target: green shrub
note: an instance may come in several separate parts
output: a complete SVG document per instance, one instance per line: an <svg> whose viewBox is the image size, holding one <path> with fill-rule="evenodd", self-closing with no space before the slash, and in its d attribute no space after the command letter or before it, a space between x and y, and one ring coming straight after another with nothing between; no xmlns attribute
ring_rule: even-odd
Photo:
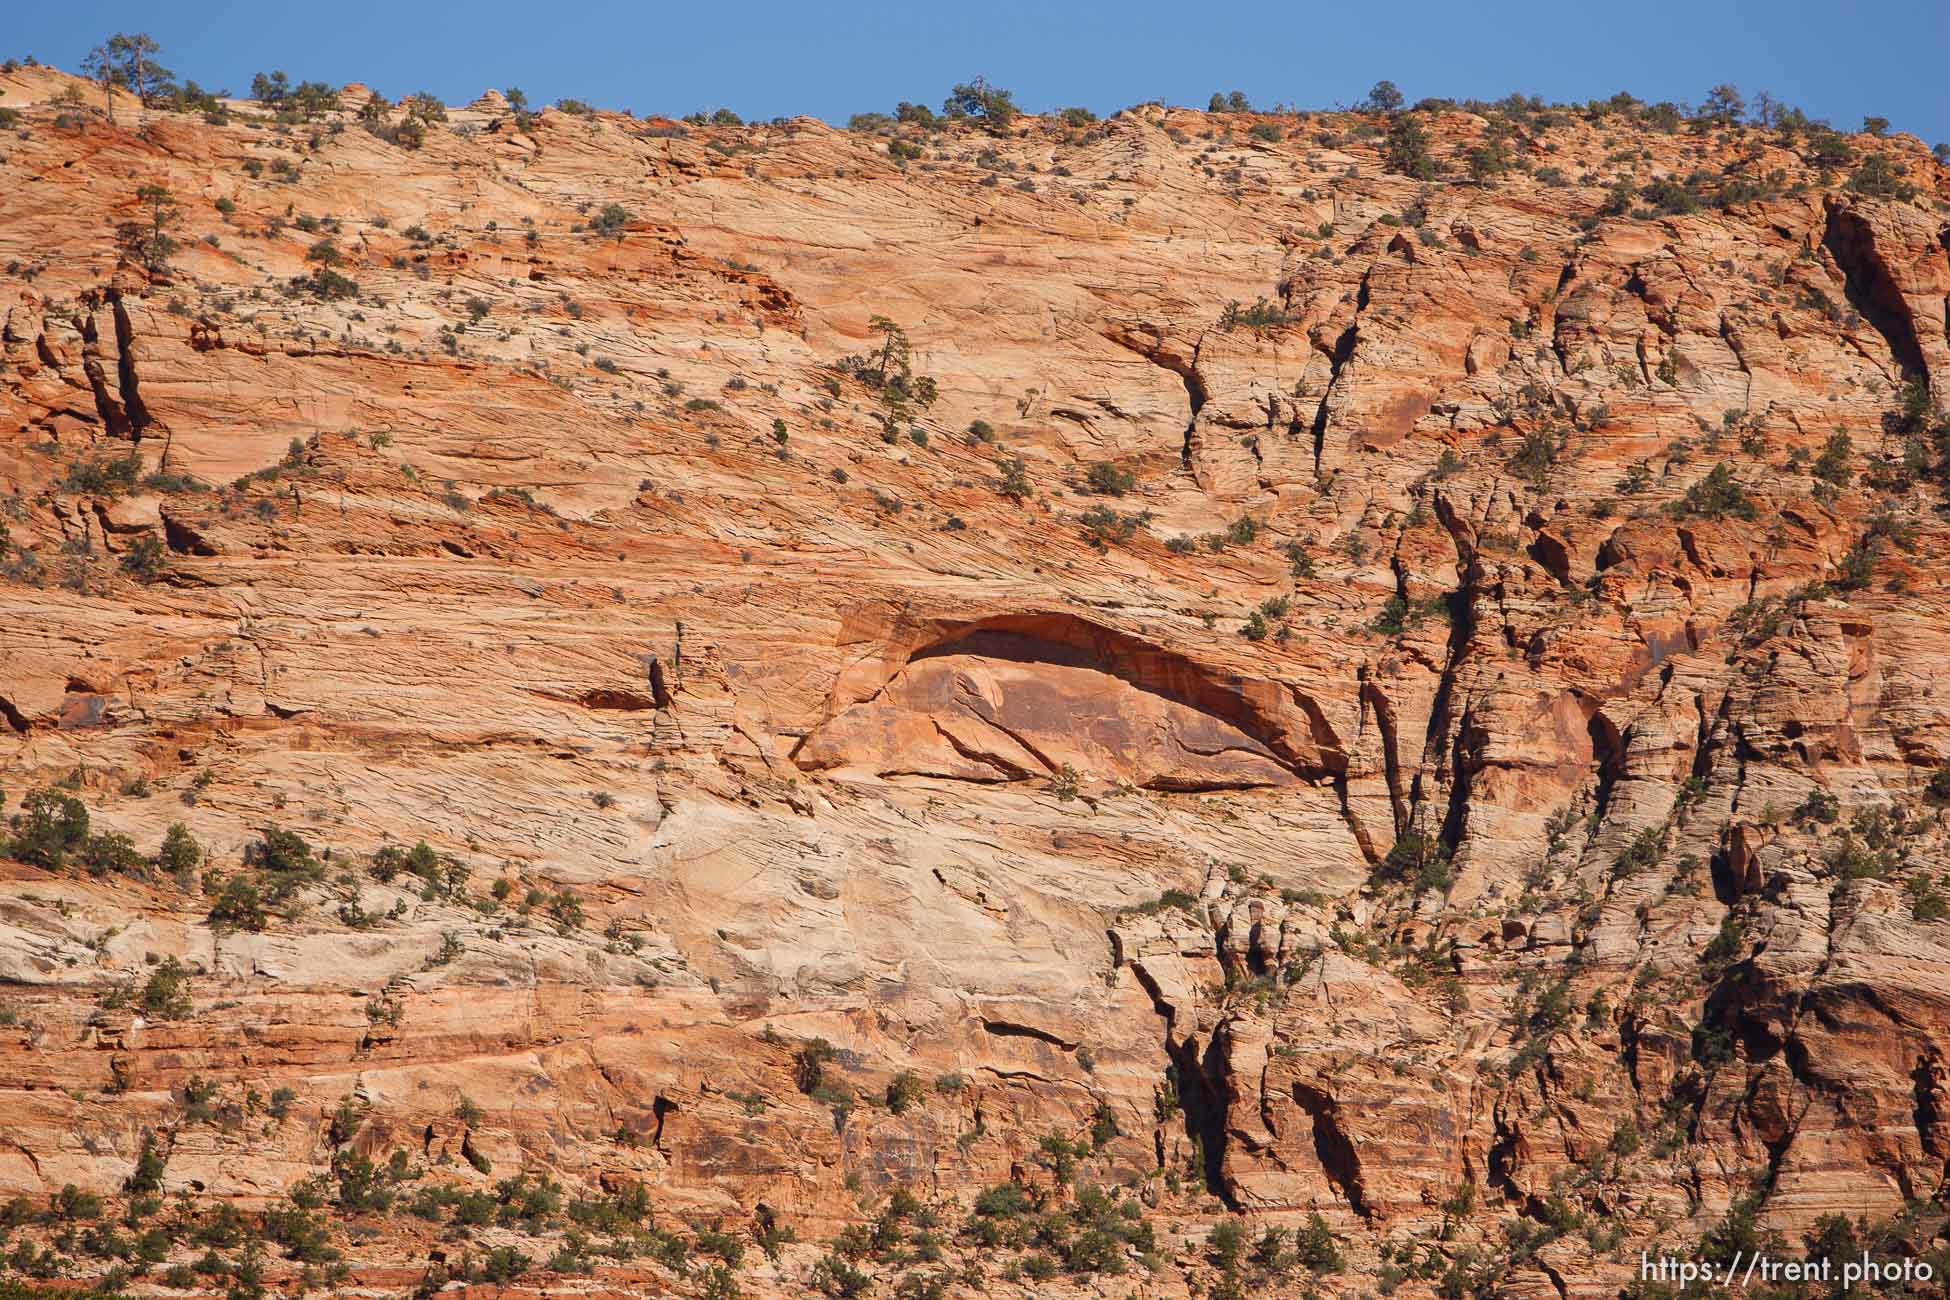
<svg viewBox="0 0 1950 1300"><path fill-rule="evenodd" d="M1918 875L1910 878L1905 884L1911 900L1911 914L1913 919L1920 922L1931 921L1950 917L1950 900L1938 885L1942 882L1933 882L1925 876Z"/></svg>
<svg viewBox="0 0 1950 1300"><path fill-rule="evenodd" d="M528 1270L531 1260L511 1246L501 1246L491 1249L484 1258L481 1265L482 1280L499 1285L504 1285L521 1277Z"/></svg>
<svg viewBox="0 0 1950 1300"><path fill-rule="evenodd" d="M125 1190L132 1195L150 1194L160 1190L166 1162L165 1158L158 1148L153 1135L145 1134L136 1164L125 1184Z"/></svg>
<svg viewBox="0 0 1950 1300"><path fill-rule="evenodd" d="M1007 129L1019 112L1010 91L993 86L985 78L977 76L970 82L955 85L944 102L944 113L951 119L979 118L993 130Z"/></svg>
<svg viewBox="0 0 1950 1300"><path fill-rule="evenodd" d="M1284 308L1276 305L1261 297L1250 307L1242 307L1237 300L1229 301L1218 321L1219 328L1228 332L1241 328L1260 330L1270 329L1291 323L1293 316Z"/></svg>
<svg viewBox="0 0 1950 1300"><path fill-rule="evenodd" d="M1336 1273L1343 1267L1343 1259L1336 1239L1321 1215L1315 1213L1310 1215L1307 1225L1295 1238L1295 1248L1299 1262L1316 1274Z"/></svg>
<svg viewBox="0 0 1950 1300"><path fill-rule="evenodd" d="M60 485L62 489L71 492L111 495L133 490L140 475L141 463L140 455L133 451L116 457L78 457L70 462Z"/></svg>
<svg viewBox="0 0 1950 1300"><path fill-rule="evenodd" d="M1720 966L1731 960L1743 945L1744 935L1742 925L1734 915L1730 914L1723 918L1719 929L1714 938L1702 952L1702 959L1709 968Z"/></svg>
<svg viewBox="0 0 1950 1300"><path fill-rule="evenodd" d="M1536 486L1543 486L1556 462L1560 448L1558 440L1550 430L1532 429L1525 434L1517 450L1509 459L1508 466L1512 471Z"/></svg>
<svg viewBox="0 0 1950 1300"><path fill-rule="evenodd" d="M289 283L289 290L293 295L306 294L328 301L335 301L356 298L361 291L358 283L328 266L320 265L308 276L294 277Z"/></svg>
<svg viewBox="0 0 1950 1300"><path fill-rule="evenodd" d="M129 836L115 832L107 832L89 836L81 855L83 867L92 875L99 876L111 873L130 874L142 869L143 860Z"/></svg>
<svg viewBox="0 0 1950 1300"><path fill-rule="evenodd" d="M1099 503L1082 513L1078 518L1083 539L1103 550L1115 543L1127 543L1135 537L1142 526L1150 521L1153 515L1149 511L1133 513L1120 512Z"/></svg>
<svg viewBox="0 0 1950 1300"><path fill-rule="evenodd" d="M1716 465L1706 476L1689 486L1679 506L1682 512L1717 520L1729 516L1751 522L1758 517L1758 508L1741 483L1736 479L1730 466L1723 462Z"/></svg>
<svg viewBox="0 0 1950 1300"><path fill-rule="evenodd" d="M1106 460L1092 463L1087 472L1086 481L1090 491L1102 495L1121 497L1132 490L1135 484L1135 475L1132 471L1121 469Z"/></svg>
<svg viewBox="0 0 1950 1300"><path fill-rule="evenodd" d="M1453 883L1454 877L1447 849L1437 837L1421 829L1412 827L1399 836L1382 861L1377 874L1410 884L1417 892L1446 889Z"/></svg>
<svg viewBox="0 0 1950 1300"><path fill-rule="evenodd" d="M1812 467L1811 473L1817 478L1833 484L1837 487L1847 487L1853 477L1850 467L1852 456L1852 441L1846 433L1837 430L1824 444Z"/></svg>
<svg viewBox="0 0 1950 1300"><path fill-rule="evenodd" d="M1628 876L1651 867L1659 860L1666 848L1666 836L1665 827L1645 827L1639 831L1624 849L1614 857L1613 870L1616 875Z"/></svg>
<svg viewBox="0 0 1950 1300"><path fill-rule="evenodd" d="M165 566L166 550L162 542L153 535L144 535L133 542L123 553L118 562L122 571L142 580L149 580L159 575Z"/></svg>
<svg viewBox="0 0 1950 1300"><path fill-rule="evenodd" d="M1839 819L1840 809L1839 799L1833 794L1819 790L1810 790L1801 803L1792 811L1791 816L1798 822L1818 822L1824 824L1833 824Z"/></svg>
<svg viewBox="0 0 1950 1300"><path fill-rule="evenodd" d="M614 237L620 240L625 228L632 217L628 210L618 203L613 202L604 206L596 216L590 220L588 229L593 233Z"/></svg>
<svg viewBox="0 0 1950 1300"><path fill-rule="evenodd" d="M310 873L320 869L309 843L298 833L272 825L265 830L259 840L246 848L245 859L249 863L271 872Z"/></svg>
<svg viewBox="0 0 1950 1300"><path fill-rule="evenodd" d="M1372 630L1386 636L1399 636L1409 628L1431 617L1450 617L1450 606L1447 598L1439 594L1419 600L1411 601L1398 594L1388 598L1381 611L1369 625Z"/></svg>
<svg viewBox="0 0 1950 1300"><path fill-rule="evenodd" d="M1025 462L1018 456L1007 462L997 462L1002 473L998 493L1013 501L1022 502L1035 494L1027 476Z"/></svg>
<svg viewBox="0 0 1950 1300"><path fill-rule="evenodd" d="M1237 1269L1243 1252L1245 1240L1245 1230L1237 1219L1228 1218L1221 1221L1212 1228L1207 1239L1207 1245L1213 1262L1224 1271L1231 1272Z"/></svg>
<svg viewBox="0 0 1950 1300"><path fill-rule="evenodd" d="M11 854L20 861L52 870L66 866L69 855L83 849L88 837L89 815L85 806L74 796L47 789L33 790L22 799L20 811L12 817L13 835Z"/></svg>
<svg viewBox="0 0 1950 1300"><path fill-rule="evenodd" d="M1640 189L1639 196L1661 215L1684 215L1697 212L1701 206L1697 195L1686 185L1670 177L1660 177Z"/></svg>
<svg viewBox="0 0 1950 1300"><path fill-rule="evenodd" d="M1892 198L1906 202L1916 197L1917 191L1915 186L1905 181L1906 170L1902 164L1892 162L1885 154L1873 153L1864 157L1843 187L1848 191L1874 197Z"/></svg>
<svg viewBox="0 0 1950 1300"><path fill-rule="evenodd" d="M1430 151L1430 136L1415 115L1405 114L1394 119L1388 131L1385 157L1389 170L1419 180L1431 180L1437 175L1437 168Z"/></svg>
<svg viewBox="0 0 1950 1300"><path fill-rule="evenodd" d="M1873 577L1874 565L1879 549L1878 541L1874 536L1866 535L1856 539L1843 555L1835 582L1836 587L1846 591L1859 590L1869 585Z"/></svg>
<svg viewBox="0 0 1950 1300"><path fill-rule="evenodd" d="M843 1299L866 1295L872 1289L872 1278L835 1253L828 1253L816 1265L812 1279L813 1285L822 1294Z"/></svg>
<svg viewBox="0 0 1950 1300"><path fill-rule="evenodd" d="M169 956L152 972L141 993L140 1004L145 1014L158 1019L181 1019L191 1014L192 1004L189 992L189 975L187 970L175 956Z"/></svg>
<svg viewBox="0 0 1950 1300"><path fill-rule="evenodd" d="M207 921L216 927L260 931L269 923L263 894L251 878L235 874L223 880L217 889L215 898L207 914Z"/></svg>
<svg viewBox="0 0 1950 1300"><path fill-rule="evenodd" d="M819 1087L825 1076L825 1067L837 1058L837 1050L825 1038L815 1038L803 1044L794 1055L794 1071L795 1081L801 1092L810 1095Z"/></svg>
<svg viewBox="0 0 1950 1300"><path fill-rule="evenodd" d="M887 1087L886 1100L890 1111L898 1116L924 1098L924 1088L920 1077L912 1071L901 1071Z"/></svg>

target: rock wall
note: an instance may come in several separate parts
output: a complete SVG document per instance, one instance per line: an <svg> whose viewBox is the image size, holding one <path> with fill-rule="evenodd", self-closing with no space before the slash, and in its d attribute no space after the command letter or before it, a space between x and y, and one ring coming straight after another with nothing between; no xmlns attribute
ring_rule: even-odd
<svg viewBox="0 0 1950 1300"><path fill-rule="evenodd" d="M746 1272L761 1293L799 1294L830 1237L897 1188L960 1209L985 1186L1044 1181L1051 1137L1083 1140L1085 1181L1128 1184L1161 1226L1164 1294L1205 1285L1211 1224L1327 1225L1350 1261L1329 1288L1474 1278L1507 1294L1613 1294L1647 1244L1689 1242L1742 1214L1793 1242L1831 1214L1899 1220L1909 1248L1929 1250L1946 1167L1944 829L1950 710L1934 690L1950 615L1941 576L1950 187L1912 137L1852 141L1904 168L1904 193L1865 193L1786 131L1658 125L1631 113L1424 113L1439 181L1391 172L1385 120L1129 110L1105 121L839 130L805 118L740 128L474 103L404 147L340 111L78 114L53 103L69 78L21 68L0 77L25 126L0 159L0 776L16 841L0 877L0 1193L116 1192L147 1143L168 1153L162 1188L260 1210L351 1154L404 1159L481 1190L516 1171L610 1191L641 1182L669 1215L796 1226L803 1244ZM25 843L32 790L69 796L146 858L180 822L206 857L176 874L79 839L58 862ZM432 1238L401 1218L361 1229L370 1285L410 1284ZM170 253L147 267L127 228L157 216L141 185L168 187ZM620 1264L603 1285L635 1295L704 1277ZM264 858L274 829L297 831L315 858L284 876ZM1496 130L1512 165L1472 180L1466 160ZM1666 179L1705 205L1613 197ZM226 881L261 890L265 915L224 911ZM186 971L185 1002L153 991L168 961Z"/></svg>

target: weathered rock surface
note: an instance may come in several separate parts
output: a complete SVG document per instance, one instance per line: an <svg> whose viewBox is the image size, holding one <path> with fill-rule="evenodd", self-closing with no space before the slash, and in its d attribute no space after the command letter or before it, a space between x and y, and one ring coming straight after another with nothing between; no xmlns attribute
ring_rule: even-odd
<svg viewBox="0 0 1950 1300"><path fill-rule="evenodd" d="M1102 123L899 128L921 159L807 119L735 129L511 107L492 91L403 148L341 111L286 125L239 104L226 122L124 106L114 125L54 105L69 78L26 68L0 78L24 125L0 165L0 786L66 792L146 854L180 821L208 854L202 874L0 863L0 1193L120 1189L147 1139L168 1149L162 1187L261 1209L348 1153L409 1159L478 1190L518 1171L611 1190L640 1181L664 1210L828 1238L901 1186L939 1202L1046 1176L1044 1137L1086 1138L1085 1181L1131 1183L1163 1226L1159 1295L1202 1284L1204 1227L1226 1216L1338 1234L1353 1295L1408 1248L1519 1295L1614 1294L1647 1243L1688 1244L1743 1204L1794 1243L1826 1214L1887 1218L1944 1191L1950 963L1939 774L1950 757L1940 409L1950 398L1950 180L1911 137L1853 141L1902 165L1912 195L1864 193L1804 160L1806 138L1752 128L1663 130L1628 115L1525 114L1493 183L1465 179L1484 116L1427 115L1440 182L1388 172L1384 124L1345 113L1274 119L1138 107ZM217 891L274 825L331 854L260 926L211 923ZM358 1284L407 1289L435 1236L399 1218L351 1253ZM806 1089L799 1048L820 1037L861 1099L914 1071L925 1097L898 1108ZM1671 213L1607 203L1615 182L1665 178L1725 202ZM806 1243L743 1271L757 1294L801 1294L821 1251ZM130 252L153 183L178 206L166 268ZM701 1275L617 1262L592 1289L695 1291ZM374 871L374 854L423 842L467 874ZM167 958L188 969L188 1007L144 1005ZM884 316L912 345L907 389L886 389ZM1911 1214L1903 1241L1929 1250L1935 1219Z"/></svg>

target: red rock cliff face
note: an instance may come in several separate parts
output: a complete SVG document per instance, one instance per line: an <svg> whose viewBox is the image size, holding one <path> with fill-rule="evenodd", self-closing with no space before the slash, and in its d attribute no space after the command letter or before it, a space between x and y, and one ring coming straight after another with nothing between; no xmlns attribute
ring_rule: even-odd
<svg viewBox="0 0 1950 1300"><path fill-rule="evenodd" d="M1326 1225L1350 1263L1327 1288L1366 1289L1382 1267L1536 1294L1608 1294L1631 1280L1640 1246L1689 1244L1741 1209L1794 1245L1827 1214L1886 1219L1939 1194L1947 1164L1946 698L1940 409L1950 398L1950 187L1912 138L1853 140L1903 170L1896 186L1812 166L1809 137L1752 128L1663 130L1629 113L1425 114L1436 181L1390 171L1386 120L1129 110L1109 120L844 132L810 120L702 128L476 102L402 148L343 108L306 121L60 109L58 73L0 75L21 120L0 154L0 769L15 842L0 876L0 1192L121 1189L145 1143L167 1156L161 1187L259 1210L358 1153L465 1192L518 1173L613 1190L640 1182L667 1213L795 1225L802 1242L738 1274L759 1293L799 1294L832 1236L902 1187L938 1207L951 1259L1026 1260L957 1232L974 1193L1012 1178L1065 1205L1046 1137L1080 1141L1083 1181L1136 1188L1165 1294L1207 1284L1210 1224ZM372 1285L412 1285L434 1231L340 1198ZM205 856L172 876L101 841L28 842L43 789L148 856L180 822ZM618 1291L695 1290L705 1276L644 1263L603 1274ZM1926 1251L1937 1219L1912 1209L1890 1239Z"/></svg>

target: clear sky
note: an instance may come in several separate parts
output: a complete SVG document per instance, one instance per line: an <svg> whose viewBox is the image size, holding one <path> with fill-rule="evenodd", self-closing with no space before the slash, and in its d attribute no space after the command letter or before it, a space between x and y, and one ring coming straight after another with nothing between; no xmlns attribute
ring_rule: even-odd
<svg viewBox="0 0 1950 1300"><path fill-rule="evenodd" d="M1061 0L821 4L766 0L607 3L602 0L479 0L463 5L426 0L341 0L321 5L288 5L275 0L0 0L0 57L29 54L72 70L90 46L116 30L145 30L162 42L164 66L211 89L246 90L254 72L283 68L296 80L363 81L392 96L427 89L448 102L465 102L487 87L521 86L537 105L570 95L609 108L676 115L725 105L752 119L805 112L834 121L908 99L938 107L949 85L982 73L1032 111L1081 103L1102 113L1148 99L1201 106L1215 89L1245 91L1256 103L1327 107L1356 100L1379 78L1394 79L1411 101L1427 96L1496 98L1513 91L1573 102L1626 89L1644 98L1696 102L1712 84L1729 81L1852 128L1874 113L1932 143L1950 139L1950 0L1372 0L1070 3Z"/></svg>

